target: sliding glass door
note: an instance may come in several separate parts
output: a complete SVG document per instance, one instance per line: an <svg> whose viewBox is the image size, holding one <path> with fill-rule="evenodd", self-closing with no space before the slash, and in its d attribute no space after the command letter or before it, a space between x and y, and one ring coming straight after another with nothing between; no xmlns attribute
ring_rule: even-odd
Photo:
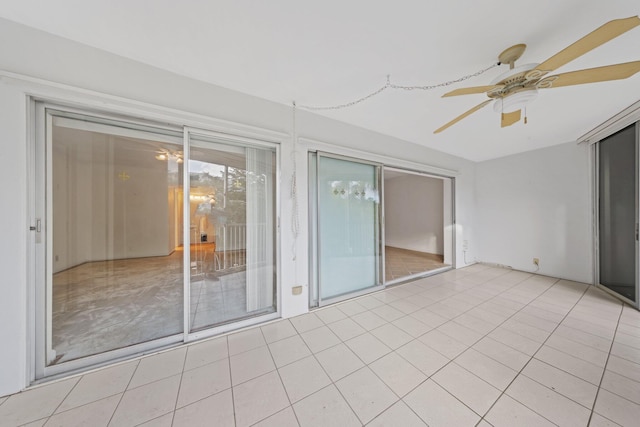
<svg viewBox="0 0 640 427"><path fill-rule="evenodd" d="M51 111L46 114L47 129L46 144L48 210L45 225L47 246L46 261L46 343L44 355L48 367L181 334L183 330L183 259L176 234L182 228L181 217L177 216L176 191L182 184L182 133L105 120L99 120L85 115Z"/></svg>
<svg viewBox="0 0 640 427"><path fill-rule="evenodd" d="M315 296L319 305L382 286L382 267L380 166L319 153L313 156L315 177L311 178L315 186L313 193L316 199L313 209L316 222L316 248L314 252L317 258L317 289Z"/></svg>
<svg viewBox="0 0 640 427"><path fill-rule="evenodd" d="M276 278L276 195L277 145L208 132L91 114L38 104L35 159L36 181L35 271L36 379L207 336L277 317Z"/></svg>
<svg viewBox="0 0 640 427"><path fill-rule="evenodd" d="M598 256L599 285L637 306L638 298L638 252L637 248L638 242L638 125L634 124L598 142Z"/></svg>
<svg viewBox="0 0 640 427"><path fill-rule="evenodd" d="M276 311L275 288L275 192L276 160L275 151L272 147L232 144L211 136L189 133L189 209L188 234L190 242L189 260L190 272L190 300L189 331L197 331L217 325Z"/></svg>

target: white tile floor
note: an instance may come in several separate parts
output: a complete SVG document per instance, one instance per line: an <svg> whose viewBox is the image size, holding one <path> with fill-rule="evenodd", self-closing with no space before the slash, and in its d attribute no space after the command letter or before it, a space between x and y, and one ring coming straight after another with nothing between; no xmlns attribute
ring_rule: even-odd
<svg viewBox="0 0 640 427"><path fill-rule="evenodd" d="M5 426L108 426L299 426L546 426L637 426L640 418L640 313L588 285L478 265L396 287L291 319L182 347L38 387L0 399L0 425Z"/></svg>

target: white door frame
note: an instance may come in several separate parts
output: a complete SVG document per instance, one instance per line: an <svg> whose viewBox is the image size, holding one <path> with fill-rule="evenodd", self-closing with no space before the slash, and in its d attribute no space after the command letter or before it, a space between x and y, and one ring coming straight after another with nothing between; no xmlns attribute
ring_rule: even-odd
<svg viewBox="0 0 640 427"><path fill-rule="evenodd" d="M52 277L48 272L52 272L52 229L51 225L52 205L51 123L51 110L94 117L98 119L110 120L174 131L183 132L183 149L188 160L188 144L184 144L188 132L211 136L238 144L270 147L276 151L276 171L280 172L280 143L285 138L277 138L273 132L265 131L260 139L260 129L252 128L247 132L228 130L224 133L216 126L191 127L184 125L164 125L155 123L155 118L136 119L129 111L111 111L97 110L93 106L42 101L30 98L31 136L30 140L31 165L31 222L35 228L30 249L33 279L29 286L29 314L31 330L27 335L30 339L29 351L31 363L28 368L27 382L31 384L50 380L84 370L155 352L184 343L213 336L278 318L281 312L280 274L276 274L276 312L214 327L193 333L186 330L178 334L102 353L48 366L56 356L52 346ZM276 271L280 272L280 235L279 231L280 205L280 182L276 178L275 187L276 230L276 253L274 258ZM185 294L185 324L188 324L188 290ZM188 174L183 201L188 210ZM189 288L189 276L185 275L183 279L185 289ZM173 121L165 119L164 123L177 123L181 121L176 117ZM189 235L188 229L183 239L188 243ZM187 229L190 224L184 219ZM187 274L189 266L185 263ZM136 117L145 117L143 113Z"/></svg>

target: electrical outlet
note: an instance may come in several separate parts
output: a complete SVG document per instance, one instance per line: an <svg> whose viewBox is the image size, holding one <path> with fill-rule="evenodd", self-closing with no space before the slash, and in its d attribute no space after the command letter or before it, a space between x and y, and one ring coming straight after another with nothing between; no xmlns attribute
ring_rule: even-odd
<svg viewBox="0 0 640 427"><path fill-rule="evenodd" d="M463 240L462 250L467 251L469 246L468 241L469 240Z"/></svg>
<svg viewBox="0 0 640 427"><path fill-rule="evenodd" d="M539 258L533 258L533 264L539 267L539 262L540 262Z"/></svg>

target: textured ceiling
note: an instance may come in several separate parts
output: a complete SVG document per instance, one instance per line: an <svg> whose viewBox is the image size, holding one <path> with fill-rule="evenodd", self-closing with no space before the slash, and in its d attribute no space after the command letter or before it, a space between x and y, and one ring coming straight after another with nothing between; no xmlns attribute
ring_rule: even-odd
<svg viewBox="0 0 640 427"><path fill-rule="evenodd" d="M519 64L541 62L609 20L640 14L640 3L636 0L605 1L599 0L480 1L368 0L326 0L319 2L292 0L249 1L233 0L60 0L56 1L0 0L0 16L26 25L196 79L282 103L325 105L342 104L363 96L384 85L387 73L395 84L424 85L453 80L492 65L501 51L517 42L529 45ZM640 99L640 73L626 80L546 90L527 108L528 124L519 123L501 130L497 113L489 106L436 136L433 130L486 99L482 94L443 99L440 95L453 88L487 84L508 68L504 65L465 82L429 91L386 91L364 103L338 111L320 112L326 116L476 161L494 158L541 147L572 141L631 104ZM640 26L558 69L557 73L604 65L640 60Z"/></svg>

